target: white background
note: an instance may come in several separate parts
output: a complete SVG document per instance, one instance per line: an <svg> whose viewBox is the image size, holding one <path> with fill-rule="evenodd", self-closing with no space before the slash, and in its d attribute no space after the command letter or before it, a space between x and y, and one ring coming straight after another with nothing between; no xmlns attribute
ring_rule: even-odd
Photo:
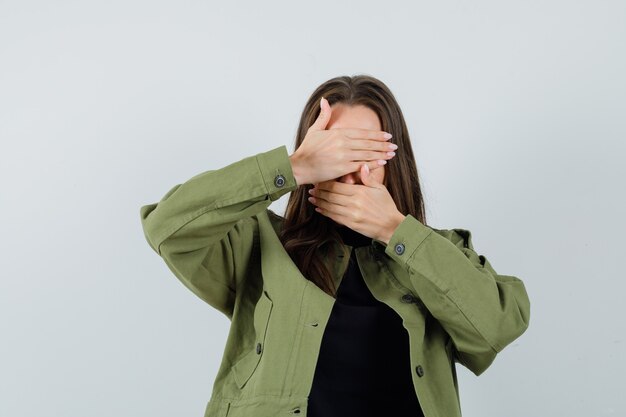
<svg viewBox="0 0 626 417"><path fill-rule="evenodd" d="M0 205L2 225L0 244L0 416L137 417L203 416L228 333L229 320L188 291L147 244L140 225L139 207L158 200L174 185L194 175L285 144L292 153L298 119L308 95L322 82L337 75L371 74L385 82L397 97L408 123L426 198L428 223L440 228L462 227L472 230L475 247L498 272L523 278L531 299L531 328L498 356L492 366L479 378L457 364L464 417L626 416L624 389L626 334L624 298L626 107L626 4L622 1L521 1L353 2L47 1L0 1ZM282 214L287 196L270 207Z"/></svg>

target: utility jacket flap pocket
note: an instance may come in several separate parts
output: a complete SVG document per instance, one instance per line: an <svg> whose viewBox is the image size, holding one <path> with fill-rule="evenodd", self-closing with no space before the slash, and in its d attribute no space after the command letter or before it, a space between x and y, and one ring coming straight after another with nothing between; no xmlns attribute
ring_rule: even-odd
<svg viewBox="0 0 626 417"><path fill-rule="evenodd" d="M266 291L263 290L254 310L254 328L256 336L255 343L244 356L235 363L232 368L235 382L239 388L243 388L256 369L265 349L265 337L273 304Z"/></svg>

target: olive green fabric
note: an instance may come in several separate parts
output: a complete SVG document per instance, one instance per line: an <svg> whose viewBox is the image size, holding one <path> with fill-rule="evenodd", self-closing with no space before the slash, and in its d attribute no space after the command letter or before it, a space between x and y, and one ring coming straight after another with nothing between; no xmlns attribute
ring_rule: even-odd
<svg viewBox="0 0 626 417"><path fill-rule="evenodd" d="M307 401L323 334L335 299L304 277L288 255L277 236L283 218L267 208L271 203L297 187L285 145L245 158L219 169L203 172L170 189L159 202L142 206L139 211L147 242L180 281L197 296L229 318L231 325L223 356L205 412L204 417L250 417L307 416ZM527 329L530 315L530 302L523 282L515 276L497 274L485 256L474 251L470 232L465 229L437 229L424 225L411 215L407 215L387 244L373 238L371 246L338 248L355 252L365 282L375 298L393 308L402 319L409 336L411 371L414 387L426 417L453 417L461 415L455 363L460 363L476 375L482 374L490 365L498 353ZM331 259L336 282L340 281L349 257Z"/></svg>

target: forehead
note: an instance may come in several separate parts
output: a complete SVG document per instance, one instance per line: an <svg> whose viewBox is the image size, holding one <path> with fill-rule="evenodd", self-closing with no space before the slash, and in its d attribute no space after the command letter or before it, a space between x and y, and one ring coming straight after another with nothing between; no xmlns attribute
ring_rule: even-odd
<svg viewBox="0 0 626 417"><path fill-rule="evenodd" d="M332 108L331 119L327 125L327 129L338 128L355 128L375 130L381 130L381 125L377 114L370 108L362 105L348 106L341 103L337 103L330 107Z"/></svg>

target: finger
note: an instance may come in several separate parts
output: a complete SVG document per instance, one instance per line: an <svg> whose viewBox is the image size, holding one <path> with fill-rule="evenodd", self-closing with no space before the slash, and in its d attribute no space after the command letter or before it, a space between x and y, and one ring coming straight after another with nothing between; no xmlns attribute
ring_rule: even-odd
<svg viewBox="0 0 626 417"><path fill-rule="evenodd" d="M331 180L327 180L314 184L314 187L312 188L319 189L320 185L327 185L332 182L334 182L337 180L333 179L329 179Z"/></svg>
<svg viewBox="0 0 626 417"><path fill-rule="evenodd" d="M315 207L315 211L333 220L337 223L341 225L350 226L345 222L349 219L345 219L345 217L337 215L338 214L331 213L319 207Z"/></svg>
<svg viewBox="0 0 626 417"><path fill-rule="evenodd" d="M375 160L373 161L353 161L349 163L350 171L351 172L358 172L363 164L366 163L370 169L370 171L374 171L373 170L381 167L387 164L387 160Z"/></svg>
<svg viewBox="0 0 626 417"><path fill-rule="evenodd" d="M361 187L364 185L358 184L351 184L343 183L339 181L330 181L325 183L320 183L316 189L317 190L327 191L343 195L348 197L352 196L356 193L357 189L356 187Z"/></svg>
<svg viewBox="0 0 626 417"><path fill-rule="evenodd" d="M323 200L331 203L339 205L346 206L350 203L349 197L344 195L325 190L316 189L313 193L310 193L313 198L314 198L314 202L319 200Z"/></svg>
<svg viewBox="0 0 626 417"><path fill-rule="evenodd" d="M318 116L314 122L309 128L309 130L324 130L326 127L331 117L332 110L327 100L323 96L320 100L320 112Z"/></svg>
<svg viewBox="0 0 626 417"><path fill-rule="evenodd" d="M384 187L383 182L379 180L376 176L372 176L366 164L363 165L360 171L360 175L361 183L366 186L373 188L379 188Z"/></svg>
<svg viewBox="0 0 626 417"><path fill-rule="evenodd" d="M355 128L341 128L342 133L346 136L350 138L357 139L366 139L383 141L384 142L392 138L392 136L390 133L383 131L365 129Z"/></svg>
<svg viewBox="0 0 626 417"><path fill-rule="evenodd" d="M382 141L362 139L356 139L352 138L348 143L349 148L353 150L363 150L386 151L384 152L398 150L398 145L386 141Z"/></svg>
<svg viewBox="0 0 626 417"><path fill-rule="evenodd" d="M331 214L342 216L348 216L348 208L344 206L339 205L323 200L318 200L314 203L316 207L322 209L326 215Z"/></svg>
<svg viewBox="0 0 626 417"><path fill-rule="evenodd" d="M392 151L357 151L359 150L351 152L356 161L368 161L383 160L387 160L392 158L397 154Z"/></svg>

